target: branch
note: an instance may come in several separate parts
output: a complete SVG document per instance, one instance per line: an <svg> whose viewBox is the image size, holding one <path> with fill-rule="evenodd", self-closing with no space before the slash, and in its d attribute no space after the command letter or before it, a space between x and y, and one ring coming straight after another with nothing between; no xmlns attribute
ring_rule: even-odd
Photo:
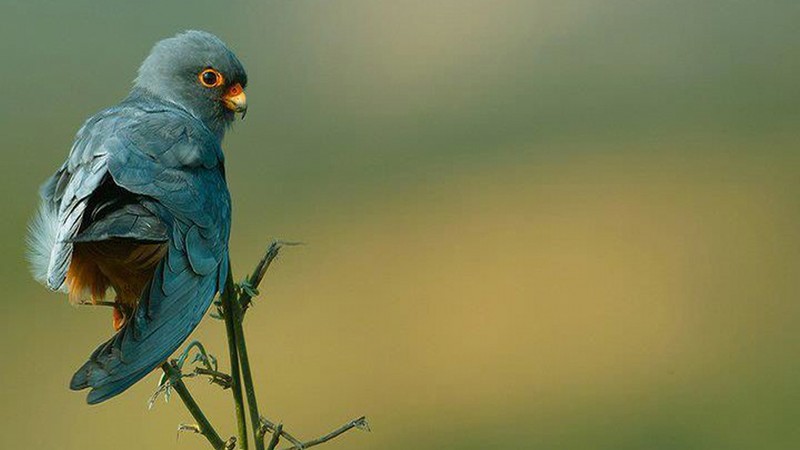
<svg viewBox="0 0 800 450"><path fill-rule="evenodd" d="M226 314L226 324L232 322L233 330L233 335L228 335L229 342L235 342L236 350L238 354L245 394L247 397L247 402L250 413L253 432L256 433L260 424L260 418L252 376L242 324L243 316L240 299L233 299L228 296L229 311L233 314ZM255 439L255 446L256 450L264 450L264 444L262 439ZM226 287L229 283L232 287L232 272L229 265Z"/></svg>
<svg viewBox="0 0 800 450"><path fill-rule="evenodd" d="M174 361L164 362L161 366L162 370L166 373L170 384L178 394L197 423L201 434L206 437L213 448L217 450L225 450L226 444L217 433L193 398L185 385L181 379L181 372L176 366Z"/></svg>
<svg viewBox="0 0 800 450"><path fill-rule="evenodd" d="M201 367L197 367L194 371L194 374L202 376L210 376L210 382L218 385L223 389L227 389L232 387L233 381L232 376L218 371Z"/></svg>
<svg viewBox="0 0 800 450"><path fill-rule="evenodd" d="M308 441L304 443L301 446L295 445L282 450L300 450L315 446L329 441L350 430L350 429L357 428L366 431L371 431L364 415L361 417L351 421L337 429L319 438Z"/></svg>
<svg viewBox="0 0 800 450"><path fill-rule="evenodd" d="M235 335L234 315L232 310L234 303L238 303L236 297L235 288L232 277L232 273L229 267L224 291L220 296L220 301L223 315L225 322L231 368L232 391L235 405L235 410L237 421L237 429L240 448L243 450L248 450L248 442L247 423L245 417L245 410L241 384L240 367Z"/></svg>
<svg viewBox="0 0 800 450"><path fill-rule="evenodd" d="M231 375L218 371L216 361L197 341L190 342L179 359L162 364L166 380L160 384L154 398L161 392L174 388L198 424L187 424L179 426L179 431L190 431L203 434L215 450L233 450L238 443L240 449L247 450L248 441L243 392L247 397L247 405L249 410L256 450L265 450L264 437L269 430L272 434L266 450L275 450L282 437L293 445L282 450L301 450L327 442L354 428L370 431L365 417L358 418L319 438L303 442L285 431L282 424L275 425L259 415L258 407L242 324L244 313L258 293L258 288L272 262L277 257L282 246L300 244L274 241L269 246L250 276L237 287L233 281L232 271L229 264L225 288L215 305L220 318L225 320L231 365ZM212 382L226 388L231 387L234 399L238 429L238 438L232 437L227 441L223 442L190 394L182 380L183 377L209 376ZM195 361L201 361L204 367L196 367L192 373L184 374L180 370L193 347L198 350Z"/></svg>
<svg viewBox="0 0 800 450"><path fill-rule="evenodd" d="M217 370L217 362L215 357L208 353L202 343L197 340L192 340L185 348L177 360L177 365L179 369L182 369L192 349L193 348L197 348L198 353L195 357L193 362L199 361L209 370Z"/></svg>
<svg viewBox="0 0 800 450"><path fill-rule="evenodd" d="M282 434L283 426L282 424L278 424L268 445L267 450L274 450L278 443Z"/></svg>
<svg viewBox="0 0 800 450"><path fill-rule="evenodd" d="M264 417L261 417L261 426L259 429L259 437L263 439L264 435L268 432L275 434L276 432L280 434L281 437L285 438L290 441L293 445L302 447L302 442L283 429L281 424L279 431L277 426L270 421Z"/></svg>
<svg viewBox="0 0 800 450"><path fill-rule="evenodd" d="M278 255L283 246L294 246L303 244L299 242L285 242L276 240L269 245L263 257L258 263L249 277L244 280L241 284L239 299L242 309L243 315L252 304L252 298L259 294L258 288L272 262Z"/></svg>
<svg viewBox="0 0 800 450"><path fill-rule="evenodd" d="M267 419L262 417L262 422L259 431L261 437L270 431L273 435L272 440L277 443L277 438L282 437L290 441L294 445L281 450L301 450L321 444L329 441L354 428L357 428L366 431L371 431L365 416L362 416L347 423L333 431L321 437L304 442L301 441L284 430L281 424L276 425Z"/></svg>

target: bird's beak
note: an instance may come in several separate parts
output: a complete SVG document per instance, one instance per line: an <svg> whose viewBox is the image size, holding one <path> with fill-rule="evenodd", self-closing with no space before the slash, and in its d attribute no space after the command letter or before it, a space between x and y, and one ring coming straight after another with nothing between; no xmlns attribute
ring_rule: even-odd
<svg viewBox="0 0 800 450"><path fill-rule="evenodd" d="M241 85L238 83L229 88L222 98L223 103L229 110L242 113L243 120L247 111L247 102L245 93Z"/></svg>

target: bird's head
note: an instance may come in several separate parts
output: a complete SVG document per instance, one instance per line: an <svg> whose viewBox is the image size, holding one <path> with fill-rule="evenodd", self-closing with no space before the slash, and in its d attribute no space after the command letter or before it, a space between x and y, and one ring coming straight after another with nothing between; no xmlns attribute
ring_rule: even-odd
<svg viewBox="0 0 800 450"><path fill-rule="evenodd" d="M155 44L149 55L140 66L137 77L134 82L134 90L141 89L154 96L177 104L190 112L216 132L222 134L227 126L233 122L236 113L242 113L243 118L247 108L246 98L244 90L247 84L247 75L241 63L233 52L216 36L207 32L190 30L160 41Z"/></svg>

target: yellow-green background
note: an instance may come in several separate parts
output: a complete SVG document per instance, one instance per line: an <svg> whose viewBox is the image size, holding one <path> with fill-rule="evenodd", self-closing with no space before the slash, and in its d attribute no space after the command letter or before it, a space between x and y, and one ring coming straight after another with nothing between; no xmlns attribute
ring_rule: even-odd
<svg viewBox="0 0 800 450"><path fill-rule="evenodd" d="M176 436L176 425L191 419L178 401L145 408L156 379L152 375L115 400L92 408L66 386L72 373L111 331L109 311L73 307L29 279L23 254L25 226L37 203L36 187L64 160L77 127L88 115L123 98L138 65L155 41L190 27L216 32L234 48L248 69L250 113L226 138L227 171L235 209L231 247L237 273L250 269L271 237L307 241L308 245L286 251L269 275L246 325L262 411L301 436L312 437L363 413L370 417L374 433L344 436L329 449L796 449L800 442L800 4L796 0L772 1L429 1L346 0L131 2L1 0L0 7L0 190L2 194L0 340L0 447L36 449L185 449L206 447L199 436ZM222 433L234 434L229 395L194 379L188 383ZM207 319L196 334L214 352L224 357L223 326Z"/></svg>

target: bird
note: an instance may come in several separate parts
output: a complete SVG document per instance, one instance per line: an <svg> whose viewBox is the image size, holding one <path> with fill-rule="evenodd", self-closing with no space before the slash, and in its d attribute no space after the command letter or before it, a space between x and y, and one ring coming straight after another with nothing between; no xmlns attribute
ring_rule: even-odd
<svg viewBox="0 0 800 450"><path fill-rule="evenodd" d="M66 161L41 187L39 207L28 228L28 255L34 277L51 290L66 292L73 303L113 304L113 336L97 348L71 378L71 390L90 389L85 401L93 405L117 396L158 367L187 339L206 313L217 293L223 291L229 268L228 244L231 225L231 200L226 181L222 140L238 114L243 118L247 110L246 94L247 74L240 60L220 38L206 31L188 30L157 42L139 68L129 93L121 102L90 117L78 131ZM113 293L114 301L104 300Z"/></svg>

